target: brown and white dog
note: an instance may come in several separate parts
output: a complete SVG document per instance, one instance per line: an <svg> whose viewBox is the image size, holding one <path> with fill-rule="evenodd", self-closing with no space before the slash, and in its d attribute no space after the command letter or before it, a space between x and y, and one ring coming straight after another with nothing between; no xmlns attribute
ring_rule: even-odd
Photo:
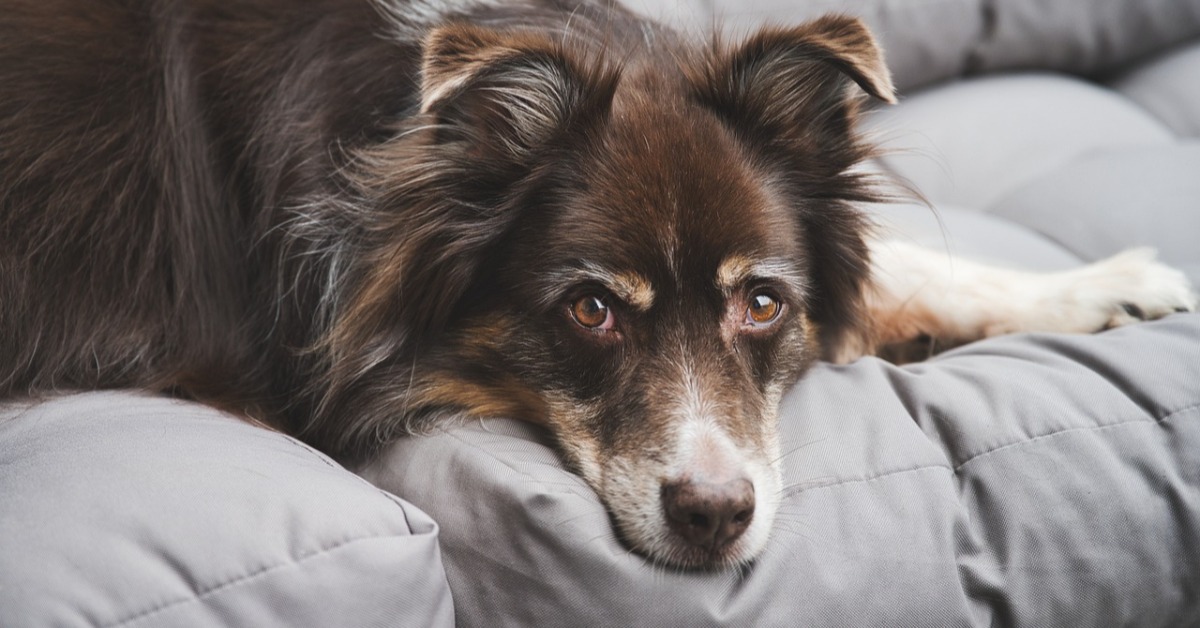
<svg viewBox="0 0 1200 628"><path fill-rule="evenodd" d="M360 464L389 441L453 417L513 417L543 425L555 435L565 459L600 494L627 544L658 561L684 567L719 567L753 559L768 537L781 488L776 413L781 395L815 359L843 360L925 336L954 343L1019 330L1089 331L1194 306L1185 278L1139 252L1059 275L1023 275L959 262L953 274L937 255L889 246L869 250L867 222L856 205L879 197L858 165L872 153L853 127L861 92L891 102L894 92L879 49L860 21L836 15L797 27L763 29L740 43L694 42L602 0L8 0L0 27L0 396L124 386L163 391L237 411L293 433L349 464Z"/></svg>

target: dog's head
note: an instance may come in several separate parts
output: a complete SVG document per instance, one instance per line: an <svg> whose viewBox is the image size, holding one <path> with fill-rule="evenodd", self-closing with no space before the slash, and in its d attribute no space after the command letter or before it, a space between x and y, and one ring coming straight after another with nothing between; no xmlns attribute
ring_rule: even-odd
<svg viewBox="0 0 1200 628"><path fill-rule="evenodd" d="M567 460L601 496L626 542L661 562L694 568L736 564L754 557L768 537L781 492L776 414L781 395L805 368L859 324L861 291L868 267L863 221L850 204L870 197L854 167L868 152L852 131L858 87L888 101L893 93L877 47L859 21L834 16L795 29L762 31L741 44L629 56L621 67L607 64L595 51L525 32L503 32L459 24L435 30L425 42L421 115L404 136L366 155L378 215L364 237L369 243L361 280L328 340L353 415L365 417L346 437L373 437L402 410L407 418L447 413L521 418L550 428Z"/></svg>

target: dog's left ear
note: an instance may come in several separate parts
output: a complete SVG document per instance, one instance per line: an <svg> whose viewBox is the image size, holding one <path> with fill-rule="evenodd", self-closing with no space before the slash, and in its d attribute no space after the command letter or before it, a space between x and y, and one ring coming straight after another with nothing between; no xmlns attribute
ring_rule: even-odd
<svg viewBox="0 0 1200 628"><path fill-rule="evenodd" d="M763 163L778 170L779 180L791 194L804 228L804 249L812 261L815 289L809 313L819 326L826 358L836 356L865 329L863 291L869 276L869 253L865 241L866 221L852 203L874 199L854 166L871 155L870 148L856 137L854 125L862 91L888 103L895 102L894 89L880 49L864 24L856 18L833 15L790 29L767 28L733 49L717 44L706 63L688 74L695 99L721 117L748 149L763 156Z"/></svg>
<svg viewBox="0 0 1200 628"><path fill-rule="evenodd" d="M857 18L833 14L794 28L766 28L731 50L718 43L704 67L690 76L696 98L730 122L738 133L756 147L819 151L826 160L841 156L829 153L848 148L858 101L854 85L875 98L894 104L896 95L881 51L867 27ZM834 163L835 168L846 168L854 163ZM851 161L858 155L845 155Z"/></svg>

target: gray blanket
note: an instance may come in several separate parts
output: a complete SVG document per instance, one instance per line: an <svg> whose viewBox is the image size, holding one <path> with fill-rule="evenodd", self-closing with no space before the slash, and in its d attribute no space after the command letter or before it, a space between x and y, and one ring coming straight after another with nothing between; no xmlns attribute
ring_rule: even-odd
<svg viewBox="0 0 1200 628"><path fill-rule="evenodd" d="M654 566L620 546L596 497L578 478L563 470L541 431L508 420L467 424L432 437L403 441L365 475L416 504L442 524L442 547L460 625L831 626L1200 626L1200 315L1177 315L1162 321L1089 336L1023 336L980 342L925 363L900 368L869 358L845 367L820 366L789 394L783 406L785 493L779 521L766 554L745 572L677 573Z"/></svg>

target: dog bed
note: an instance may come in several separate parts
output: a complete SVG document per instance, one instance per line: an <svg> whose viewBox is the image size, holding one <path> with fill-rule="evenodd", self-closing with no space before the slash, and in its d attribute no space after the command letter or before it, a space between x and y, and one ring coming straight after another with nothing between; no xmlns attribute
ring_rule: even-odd
<svg viewBox="0 0 1200 628"><path fill-rule="evenodd" d="M442 547L459 625L836 626L1190 626L1200 621L1200 314L1179 316L1090 336L1012 336L978 343L918 364L898 367L870 357L844 367L821 365L788 394L782 407L784 494L776 529L763 556L745 569L688 573L657 567L621 546L596 495L579 478L563 469L542 430L507 420L468 423L422 439L401 441L363 475L388 490L403 495L440 522Z"/></svg>
<svg viewBox="0 0 1200 628"><path fill-rule="evenodd" d="M346 626L453 626L453 610L439 555L436 524L418 509L369 485L302 443L195 404L124 391L66 396L37 404L11 403L0 406L0 627L81 626L124 628L157 626L287 628Z"/></svg>

